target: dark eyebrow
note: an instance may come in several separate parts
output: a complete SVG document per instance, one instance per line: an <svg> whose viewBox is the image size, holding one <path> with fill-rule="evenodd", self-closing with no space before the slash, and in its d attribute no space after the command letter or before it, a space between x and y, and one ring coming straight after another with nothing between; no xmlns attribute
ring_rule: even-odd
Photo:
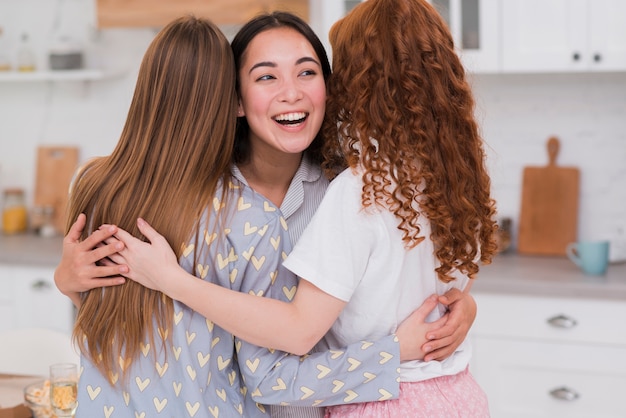
<svg viewBox="0 0 626 418"><path fill-rule="evenodd" d="M249 73L250 73L255 69L261 67L269 67L273 68L277 67L277 64L273 62L266 61L257 63L250 68ZM316 65L321 67L320 63L318 61L311 57L302 57L296 61L296 65L299 65L306 62L311 62L316 64Z"/></svg>
<svg viewBox="0 0 626 418"><path fill-rule="evenodd" d="M268 62L267 61L263 62L260 62L254 65L250 68L249 73L250 73L255 69L259 67L270 67L274 68L277 67L277 64L272 62Z"/></svg>
<svg viewBox="0 0 626 418"><path fill-rule="evenodd" d="M298 65L307 62L312 62L321 67L320 63L312 57L302 57L296 61L296 65Z"/></svg>

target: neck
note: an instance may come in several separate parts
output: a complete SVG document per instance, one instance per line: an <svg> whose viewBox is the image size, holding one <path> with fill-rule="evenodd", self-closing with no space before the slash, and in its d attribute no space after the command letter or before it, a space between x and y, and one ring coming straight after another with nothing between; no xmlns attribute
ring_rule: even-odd
<svg viewBox="0 0 626 418"><path fill-rule="evenodd" d="M275 206L280 207L288 190L292 180L301 162L302 153L294 154L282 154L277 158L267 158L253 154L248 162L238 167L252 189L269 199Z"/></svg>

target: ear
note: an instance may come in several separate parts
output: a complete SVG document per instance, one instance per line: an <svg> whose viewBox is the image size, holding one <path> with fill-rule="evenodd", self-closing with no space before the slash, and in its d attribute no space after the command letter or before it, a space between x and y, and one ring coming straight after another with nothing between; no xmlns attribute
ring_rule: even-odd
<svg viewBox="0 0 626 418"><path fill-rule="evenodd" d="M243 107L241 103L241 100L238 100L237 113L237 117L244 117L245 115L245 113Z"/></svg>

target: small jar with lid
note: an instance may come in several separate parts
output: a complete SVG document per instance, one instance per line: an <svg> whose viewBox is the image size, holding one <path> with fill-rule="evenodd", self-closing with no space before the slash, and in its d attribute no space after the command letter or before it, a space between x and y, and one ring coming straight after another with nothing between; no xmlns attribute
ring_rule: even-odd
<svg viewBox="0 0 626 418"><path fill-rule="evenodd" d="M0 72L7 71L11 70L11 62L7 53L8 49L7 45L4 40L5 38L3 35L3 29L4 28L0 27Z"/></svg>
<svg viewBox="0 0 626 418"><path fill-rule="evenodd" d="M5 234L12 234L24 232L27 230L27 211L25 203L24 191L21 189L16 188L12 189L5 189L3 196L3 230Z"/></svg>
<svg viewBox="0 0 626 418"><path fill-rule="evenodd" d="M20 44L17 53L17 67L18 71L23 72L30 72L35 71L36 67L36 62L35 55L31 46L30 41L28 34L24 33L22 35Z"/></svg>

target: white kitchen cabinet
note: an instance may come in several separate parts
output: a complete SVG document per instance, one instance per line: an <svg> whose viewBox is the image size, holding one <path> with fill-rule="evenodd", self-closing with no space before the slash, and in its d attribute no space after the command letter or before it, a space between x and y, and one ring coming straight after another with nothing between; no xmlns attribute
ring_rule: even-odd
<svg viewBox="0 0 626 418"><path fill-rule="evenodd" d="M548 297L475 292L474 296L478 305L478 314L470 335L474 348L471 369L474 376L488 394L492 418L546 418L551 417L586 418L611 418L626 417L626 404L622 398L626 382L626 334L623 321L626 316L626 304L621 301L558 297Z"/></svg>
<svg viewBox="0 0 626 418"><path fill-rule="evenodd" d="M72 332L74 317L74 308L69 299L59 292L54 283L54 267L36 267L16 265L0 265L0 331L13 329L30 328L44 328L64 332L68 334Z"/></svg>
<svg viewBox="0 0 626 418"><path fill-rule="evenodd" d="M501 0L501 20L502 42L501 51L503 72L569 72L618 71L626 69L626 3L622 0Z"/></svg>
<svg viewBox="0 0 626 418"><path fill-rule="evenodd" d="M464 65L469 71L482 73L497 72L499 68L499 38L500 19L499 12L500 0L431 0L431 2L447 22Z"/></svg>
<svg viewBox="0 0 626 418"><path fill-rule="evenodd" d="M429 0L447 22L461 58L466 68L472 72L497 72L499 68L499 44L500 0ZM312 25L323 41L331 57L331 50L327 40L327 34L332 25L358 4L361 0L346 0L339 2L335 0L322 0L310 3Z"/></svg>
<svg viewBox="0 0 626 418"><path fill-rule="evenodd" d="M12 329L15 323L14 296L15 295L14 288L14 283L11 279L10 269L0 265L0 332L4 330Z"/></svg>

